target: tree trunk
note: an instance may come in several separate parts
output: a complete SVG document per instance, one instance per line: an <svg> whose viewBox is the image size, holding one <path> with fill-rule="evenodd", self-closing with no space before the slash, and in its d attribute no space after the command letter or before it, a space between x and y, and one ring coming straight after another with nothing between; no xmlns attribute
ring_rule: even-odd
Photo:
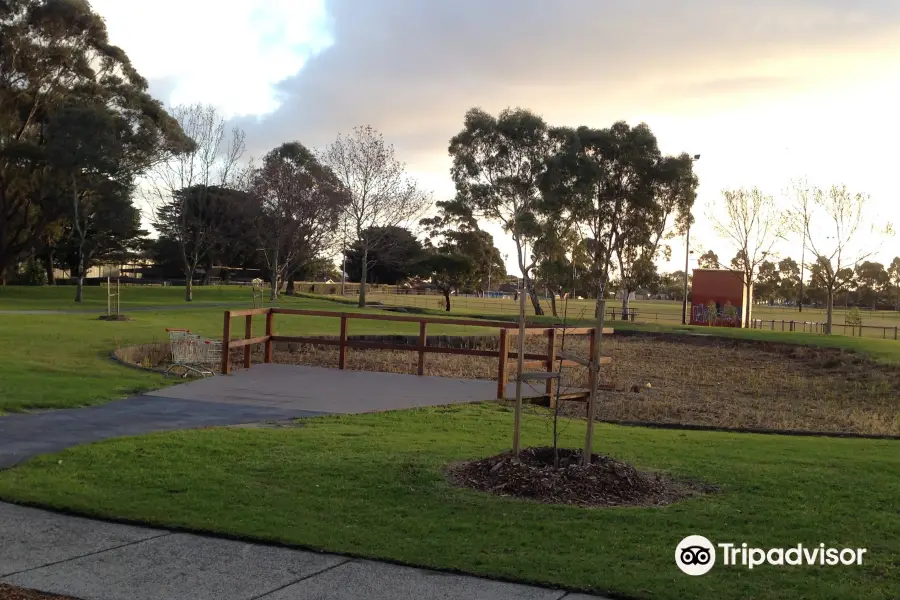
<svg viewBox="0 0 900 600"><path fill-rule="evenodd" d="M54 266L54 254L52 250L48 250L44 257L43 257L45 269L47 277L47 281L49 285L55 285L56 283Z"/></svg>
<svg viewBox="0 0 900 600"><path fill-rule="evenodd" d="M79 244L78 257L78 276L76 286L75 303L83 303L83 289L85 273L86 272L83 247L85 241L82 239Z"/></svg>
<svg viewBox="0 0 900 600"><path fill-rule="evenodd" d="M557 305L556 300L556 294L551 289L550 293L551 307L552 315L558 319Z"/></svg>
<svg viewBox="0 0 900 600"><path fill-rule="evenodd" d="M286 285L285 294L289 296L294 296L296 292L295 285L295 276L293 272L288 277Z"/></svg>
<svg viewBox="0 0 900 600"><path fill-rule="evenodd" d="M185 302L193 302L193 276L195 272L195 268L186 259L184 264L185 286Z"/></svg>
<svg viewBox="0 0 900 600"><path fill-rule="evenodd" d="M0 266L0 286L6 286L7 284L7 279L8 267L4 265L5 266Z"/></svg>
<svg viewBox="0 0 900 600"><path fill-rule="evenodd" d="M213 267L213 262L211 258L207 256L207 260L205 266L205 270L204 275L201 281L201 285L205 286L210 285L211 275Z"/></svg>
<svg viewBox="0 0 900 600"><path fill-rule="evenodd" d="M621 317L623 321L627 321L629 316L629 297L631 292L627 287L623 287L623 292L621 308Z"/></svg>
<svg viewBox="0 0 900 600"><path fill-rule="evenodd" d="M828 288L826 291L826 322L825 333L830 334L832 333L833 316L834 296L834 292L833 288Z"/></svg>
<svg viewBox="0 0 900 600"><path fill-rule="evenodd" d="M745 287L746 298L744 310L745 314L743 315L744 327L749 329L751 325L750 321L751 319L751 307L752 301L751 296L752 284L746 284Z"/></svg>
<svg viewBox="0 0 900 600"><path fill-rule="evenodd" d="M451 310L450 288L446 288L444 291L445 304L445 308L446 312L450 312Z"/></svg>
<svg viewBox="0 0 900 600"><path fill-rule="evenodd" d="M361 272L359 294L358 307L365 308L366 304L366 282L368 274L368 245L365 243L361 261Z"/></svg>

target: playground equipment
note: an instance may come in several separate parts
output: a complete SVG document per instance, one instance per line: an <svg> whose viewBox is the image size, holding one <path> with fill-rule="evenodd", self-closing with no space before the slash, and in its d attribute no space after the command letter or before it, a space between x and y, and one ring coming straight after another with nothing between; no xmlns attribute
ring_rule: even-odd
<svg viewBox="0 0 900 600"><path fill-rule="evenodd" d="M172 354L172 364L166 369L166 378L174 368L180 367L185 370L180 377L184 378L192 372L202 376L215 376L215 369L222 361L222 343L216 340L206 339L186 329L166 329L170 342Z"/></svg>

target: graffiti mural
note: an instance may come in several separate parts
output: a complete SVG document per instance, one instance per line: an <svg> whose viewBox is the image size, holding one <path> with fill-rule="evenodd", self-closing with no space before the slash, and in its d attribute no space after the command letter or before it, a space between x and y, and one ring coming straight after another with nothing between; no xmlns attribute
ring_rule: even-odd
<svg viewBox="0 0 900 600"><path fill-rule="evenodd" d="M702 305L692 305L691 322L698 324L708 324L712 326L720 326L739 327L742 322L742 314L740 308L729 305L722 307Z"/></svg>

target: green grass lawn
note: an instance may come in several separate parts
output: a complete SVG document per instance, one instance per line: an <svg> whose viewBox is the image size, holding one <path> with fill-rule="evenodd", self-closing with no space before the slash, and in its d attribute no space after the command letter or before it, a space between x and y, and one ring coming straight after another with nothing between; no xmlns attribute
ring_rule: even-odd
<svg viewBox="0 0 900 600"><path fill-rule="evenodd" d="M638 598L873 599L900 598L900 523L896 511L900 488L900 446L897 442L725 434L598 426L595 449L646 469L661 470L721 487L718 493L662 508L587 509L544 505L449 487L441 471L451 461L483 457L504 451L510 445L512 414L506 407L491 404L312 419L296 429L210 429L127 438L83 446L36 459L0 474L0 498L35 503L89 515L261 539L414 564ZM864 565L848 567L716 567L702 578L683 575L674 564L674 546L689 534L704 535L715 543L731 542L766 548L805 545L867 548ZM550 419L542 413L524 418L524 444L545 446L550 440ZM563 445L576 446L583 442L583 423L563 421Z"/></svg>
<svg viewBox="0 0 900 600"><path fill-rule="evenodd" d="M118 347L167 340L166 328L186 328L216 339L221 338L224 308L220 307L193 307L179 310L142 311L131 313L132 322L100 322L94 314L36 315L0 314L0 413L30 409L64 408L94 404L162 387L167 384L161 375L129 368L113 362L109 354ZM277 315L275 322L276 332L284 334L339 334L338 319L284 315ZM418 326L414 323L357 320L350 323L350 334L395 333L418 334ZM289 307L350 312L359 310L351 306L339 306L332 302L302 298L284 298L281 304ZM458 334L486 332L481 328L445 326L431 326L430 333ZM254 335L264 335L264 317L255 317ZM243 335L243 319L235 319L232 324L233 335ZM246 308L246 304L236 302L234 308ZM142 293L166 288L145 288Z"/></svg>
<svg viewBox="0 0 900 600"><path fill-rule="evenodd" d="M79 304L74 302L76 288L72 286L49 286L41 287L19 286L0 286L0 310L107 310L107 288L103 286L85 286L83 302ZM189 307L193 305L184 301L184 287L138 286L120 287L122 312L134 307L181 306ZM252 294L249 288L234 286L195 286L193 294L193 304L227 303L248 307L252 306Z"/></svg>

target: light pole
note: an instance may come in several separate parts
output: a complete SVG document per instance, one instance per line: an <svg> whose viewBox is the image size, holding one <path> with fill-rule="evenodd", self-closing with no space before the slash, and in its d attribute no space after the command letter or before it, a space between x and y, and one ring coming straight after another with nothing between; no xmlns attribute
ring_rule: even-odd
<svg viewBox="0 0 900 600"><path fill-rule="evenodd" d="M689 275L688 277L690 248L690 229L692 218L692 216L689 212L686 234L685 265L683 287L682 318L682 325L687 325L687 307L688 287ZM695 154L691 160L696 163L700 158L700 154Z"/></svg>

